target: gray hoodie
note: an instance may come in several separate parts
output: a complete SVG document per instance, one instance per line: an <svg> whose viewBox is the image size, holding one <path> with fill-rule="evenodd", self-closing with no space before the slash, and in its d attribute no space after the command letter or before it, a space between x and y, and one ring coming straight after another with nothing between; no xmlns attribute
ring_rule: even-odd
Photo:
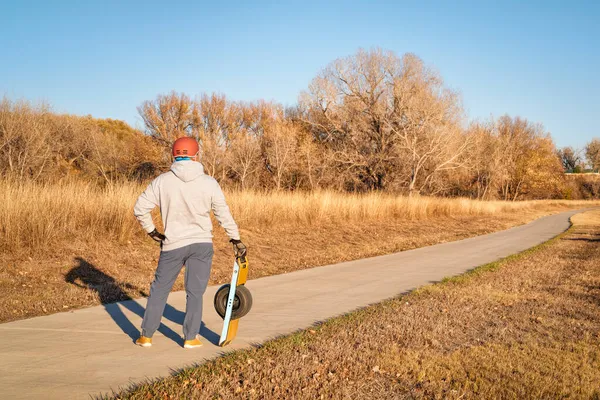
<svg viewBox="0 0 600 400"><path fill-rule="evenodd" d="M209 212L212 210L216 218L231 239L239 239L239 231L226 203L224 195L217 181L204 173L202 165L198 162L190 160L174 161L169 172L162 174L152 181L145 191L140 195L134 207L134 214L144 229L149 233L156 229L151 216L152 208L159 206L166 237L163 243L162 251L169 251L195 243L212 242L212 225Z"/></svg>

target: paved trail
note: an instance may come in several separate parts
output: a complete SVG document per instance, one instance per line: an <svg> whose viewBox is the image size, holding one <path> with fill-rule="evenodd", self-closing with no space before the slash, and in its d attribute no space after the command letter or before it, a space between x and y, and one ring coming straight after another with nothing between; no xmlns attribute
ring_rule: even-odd
<svg viewBox="0 0 600 400"><path fill-rule="evenodd" d="M175 369L218 356L223 350L215 345L223 323L213 310L212 299L217 288L213 285L205 294L204 317L206 325L201 333L206 339L202 349L182 349L181 328L185 306L185 292L171 293L162 326L154 337L154 346L149 349L133 346L132 339L138 335L146 299L100 306L8 323L0 324L0 397L8 399L23 398L87 398L91 395L108 392L144 379L167 375ZM578 211L569 211L539 219L526 225L495 233L464 240L427 247L399 253L310 269L252 280L246 284L254 295L254 307L250 314L241 320L238 337L226 350L234 350L309 326L315 322L380 301L448 276L460 274L477 266L491 262L539 244L563 232L570 226L569 218Z"/></svg>

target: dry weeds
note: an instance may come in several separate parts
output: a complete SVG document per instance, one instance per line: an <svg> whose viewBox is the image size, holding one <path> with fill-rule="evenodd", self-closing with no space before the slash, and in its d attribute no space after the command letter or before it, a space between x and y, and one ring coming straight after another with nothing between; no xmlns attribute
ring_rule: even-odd
<svg viewBox="0 0 600 400"><path fill-rule="evenodd" d="M600 212L596 211L575 218L576 225L565 235L534 250L508 260L482 267L474 272L332 320L308 330L269 342L259 348L236 352L170 378L143 385L118 397L131 399L154 398L247 398L252 399L275 398L453 398L600 398Z"/></svg>

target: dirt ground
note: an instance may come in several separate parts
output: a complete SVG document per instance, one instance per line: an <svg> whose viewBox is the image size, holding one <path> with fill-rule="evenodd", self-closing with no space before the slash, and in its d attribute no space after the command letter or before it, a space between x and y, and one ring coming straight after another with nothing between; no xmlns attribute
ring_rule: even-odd
<svg viewBox="0 0 600 400"><path fill-rule="evenodd" d="M248 399L341 398L355 399L386 398L486 399L499 398L600 398L600 210L576 216L571 230L557 239L515 257L479 268L467 274L425 287L407 295L337 318L296 334L271 341L254 349L236 352L170 378L139 386L131 392L120 394L118 398L143 399L149 398Z"/></svg>

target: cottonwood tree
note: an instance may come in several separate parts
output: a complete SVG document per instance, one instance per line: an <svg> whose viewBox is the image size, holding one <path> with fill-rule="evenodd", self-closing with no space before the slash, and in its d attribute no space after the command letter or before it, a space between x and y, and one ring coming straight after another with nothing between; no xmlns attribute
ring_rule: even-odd
<svg viewBox="0 0 600 400"><path fill-rule="evenodd" d="M232 138L242 134L243 126L243 116L237 104L228 102L225 95L214 93L210 95L204 93L195 103L191 136L195 137L199 141L201 157L200 158L208 174L220 180L224 180L227 173L227 152L230 146Z"/></svg>
<svg viewBox="0 0 600 400"><path fill-rule="evenodd" d="M257 186L257 174L262 165L261 158L261 148L260 139L250 132L244 131L232 135L228 159L229 163L228 165L230 169L235 175L236 180L238 181L241 189L247 189Z"/></svg>
<svg viewBox="0 0 600 400"><path fill-rule="evenodd" d="M580 165L582 160L579 151L575 150L569 146L558 150L557 154L560 159L565 172L574 172Z"/></svg>
<svg viewBox="0 0 600 400"><path fill-rule="evenodd" d="M549 135L540 124L534 124L524 119L518 117L514 118L506 115L496 120L473 123L467 132L472 137L472 145L469 149L469 170L472 175L470 182L474 185L474 197L485 199L501 198L505 200L516 200L524 196L531 198L541 198L549 196L558 196L564 183L564 175L553 143Z"/></svg>
<svg viewBox="0 0 600 400"><path fill-rule="evenodd" d="M272 124L277 106L272 103L261 101L249 103L238 103L238 110L242 118L241 129L236 134L232 135L228 155L229 167L233 173L235 179L242 189L251 188L256 188L261 186L260 178L264 169L266 164L263 158L263 151L264 133Z"/></svg>
<svg viewBox="0 0 600 400"><path fill-rule="evenodd" d="M440 76L427 68L418 57L408 54L403 57L399 77L393 81L393 111L388 123L397 137L395 145L399 154L409 167L408 176L408 185L409 193L419 193L432 182L436 175L442 172L458 169L466 165L464 154L469 144L469 137L463 134L461 127L462 113L459 99L456 93L444 87ZM429 192L434 194L443 188L438 183L437 188L430 188Z"/></svg>
<svg viewBox="0 0 600 400"><path fill-rule="evenodd" d="M548 133L544 133L543 136L539 137L534 141L534 145L530 152L530 157L528 161L529 166L525 189L521 192L528 197L526 198L535 199L551 198L560 195L562 186L565 180L564 171L560 162L556 157L556 148L553 141Z"/></svg>
<svg viewBox="0 0 600 400"><path fill-rule="evenodd" d="M144 101L138 108L138 112L144 122L148 134L149 134L162 144L165 148L169 148L177 138L191 135L194 122L193 118L194 114L194 105L187 95L178 93L174 91L164 95L158 95L155 100Z"/></svg>
<svg viewBox="0 0 600 400"><path fill-rule="evenodd" d="M472 183L475 187L475 197L479 199L491 199L496 198L498 190L498 186L503 176L507 176L506 165L504 158L504 152L499 143L497 137L494 133L495 129L493 122L475 122L469 128L468 133L471 137L472 145L469 150L470 170L473 174Z"/></svg>
<svg viewBox="0 0 600 400"><path fill-rule="evenodd" d="M542 190L553 191L563 177L562 170L559 159L555 156L556 150L550 137L541 124L534 124L520 117L512 118L506 114L498 120L496 125L498 144L502 150L502 158L505 174L502 178L501 187L502 196L504 200L517 200L520 195L529 192L538 192Z"/></svg>
<svg viewBox="0 0 600 400"><path fill-rule="evenodd" d="M600 170L600 139L594 138L586 145L585 150L586 158L588 162L592 169L596 171Z"/></svg>
<svg viewBox="0 0 600 400"><path fill-rule="evenodd" d="M293 167L295 162L295 155L297 147L297 133L296 126L290 121L280 118L265 131L263 142L263 152L265 161L265 165L273 180L276 189L281 190Z"/></svg>
<svg viewBox="0 0 600 400"><path fill-rule="evenodd" d="M384 121L389 115L389 108L385 103L390 97L389 72L397 60L393 54L380 51L366 52L361 50L354 56L336 60L321 72L311 83L308 91L301 96L301 104L306 110L304 120L310 124L315 137L331 154L336 166L336 173L344 177L351 188L382 189L386 186L388 178L396 160L393 149L389 126Z"/></svg>
<svg viewBox="0 0 600 400"><path fill-rule="evenodd" d="M301 172L304 172L305 180L308 184L307 189L314 190L320 189L327 185L330 175L329 171L333 170L335 166L331 165L331 160L328 156L328 153L313 140L312 136L306 133L301 125L295 125L298 132L298 148L296 153L298 160L298 167Z"/></svg>
<svg viewBox="0 0 600 400"><path fill-rule="evenodd" d="M385 189L396 183L407 188L410 193L418 193L430 184L434 175L441 171L460 167L462 163L461 157L467 146L466 141L460 130L461 111L458 97L444 86L440 77L425 67L418 57L407 53L401 60L393 53L377 49L368 51L361 50L353 56L337 60L324 69L311 83L308 91L302 94L300 101L304 111L303 119L311 128L315 139L330 151L338 173L345 177L350 188Z"/></svg>

